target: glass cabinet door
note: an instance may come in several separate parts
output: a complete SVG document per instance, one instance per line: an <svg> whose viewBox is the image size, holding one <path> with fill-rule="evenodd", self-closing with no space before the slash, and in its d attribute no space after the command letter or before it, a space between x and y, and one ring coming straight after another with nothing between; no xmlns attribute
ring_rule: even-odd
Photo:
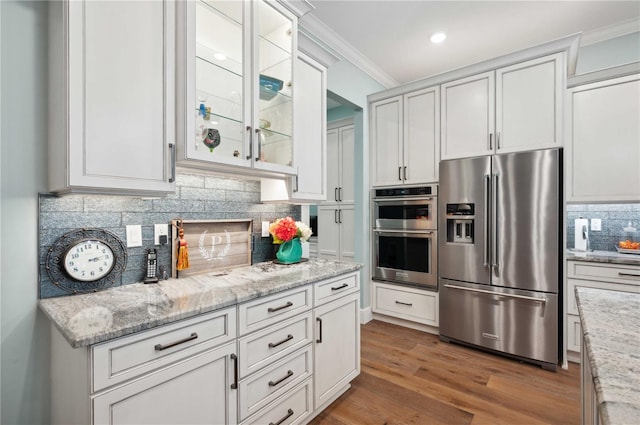
<svg viewBox="0 0 640 425"><path fill-rule="evenodd" d="M188 142L187 148L191 158L207 161L213 161L241 165L248 165L250 161L246 123L250 123L250 109L247 108L245 70L245 46L244 27L246 20L245 2L237 1L201 0L196 3L195 9L196 30L195 101L193 112L195 116L195 125L194 140Z"/></svg>
<svg viewBox="0 0 640 425"><path fill-rule="evenodd" d="M293 166L293 111L292 90L293 68L295 47L293 35L297 29L292 18L274 5L260 0L257 4L257 26L258 30L257 45L257 74L254 79L258 92L255 113L258 118L257 127L254 134L255 167L276 170Z"/></svg>

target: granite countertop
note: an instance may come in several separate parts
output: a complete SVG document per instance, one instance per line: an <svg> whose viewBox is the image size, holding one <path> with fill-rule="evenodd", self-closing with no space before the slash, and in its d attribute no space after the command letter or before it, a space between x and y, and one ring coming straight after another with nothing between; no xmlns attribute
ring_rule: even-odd
<svg viewBox="0 0 640 425"><path fill-rule="evenodd" d="M100 292L39 300L39 306L74 348L86 346L222 308L296 287L359 270L362 266L356 263L330 261L314 258L306 262L290 265L278 265L271 262L260 263L250 266L180 278L161 281L157 284L137 283L108 289Z"/></svg>
<svg viewBox="0 0 640 425"><path fill-rule="evenodd" d="M584 342L589 358L598 404L604 424L640 424L640 294L581 287L576 287L576 296L584 338Z"/></svg>
<svg viewBox="0 0 640 425"><path fill-rule="evenodd" d="M640 255L634 254L625 254L614 251L576 251L568 249L566 252L566 259L571 260L617 264L640 265Z"/></svg>

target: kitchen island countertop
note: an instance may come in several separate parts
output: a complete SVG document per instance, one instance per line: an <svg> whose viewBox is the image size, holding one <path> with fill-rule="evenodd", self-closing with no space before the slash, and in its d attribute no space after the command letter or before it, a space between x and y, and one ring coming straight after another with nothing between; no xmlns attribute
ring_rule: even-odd
<svg viewBox="0 0 640 425"><path fill-rule="evenodd" d="M600 415L605 424L626 424L639 423L640 419L640 294L622 292L582 287L576 287L576 295L585 346L591 364L584 365L591 368Z"/></svg>
<svg viewBox="0 0 640 425"><path fill-rule="evenodd" d="M356 263L331 261L314 258L306 262L289 265L280 265L268 262L222 271L218 271L176 279L168 279L155 284L138 283L111 288L100 292L39 300L39 307L74 348L82 347L169 323L289 289L359 270L362 266Z"/></svg>
<svg viewBox="0 0 640 425"><path fill-rule="evenodd" d="M619 253L615 251L577 251L568 249L566 252L566 259L571 260L604 263L633 265L640 265L640 255Z"/></svg>

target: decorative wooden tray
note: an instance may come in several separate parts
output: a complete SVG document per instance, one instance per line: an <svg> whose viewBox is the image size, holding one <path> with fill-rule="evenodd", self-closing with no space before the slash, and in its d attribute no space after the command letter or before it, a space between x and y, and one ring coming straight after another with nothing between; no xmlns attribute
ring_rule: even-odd
<svg viewBox="0 0 640 425"><path fill-rule="evenodd" d="M176 271L178 236L177 220L172 220L172 277L182 277L251 264L252 230L252 220L247 219L239 220L182 220L184 232L184 237L187 243L190 267L180 271Z"/></svg>

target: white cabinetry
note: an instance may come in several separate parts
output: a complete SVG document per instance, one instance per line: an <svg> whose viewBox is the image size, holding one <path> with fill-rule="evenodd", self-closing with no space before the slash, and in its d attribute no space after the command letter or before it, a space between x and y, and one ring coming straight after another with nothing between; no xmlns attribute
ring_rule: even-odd
<svg viewBox="0 0 640 425"><path fill-rule="evenodd" d="M578 353L580 352L582 334L575 294L575 288L579 286L627 292L640 293L640 266L616 264L604 264L600 263L568 260L567 265L567 348L569 352L569 359L573 361L579 361Z"/></svg>
<svg viewBox="0 0 640 425"><path fill-rule="evenodd" d="M358 276L353 273L351 276L317 284L314 290L318 291L320 285L324 285L326 295L320 297L322 304L316 305L314 312L314 319L316 328L315 341L315 367L314 371L315 391L315 410L325 407L346 390L349 384L360 372L360 340Z"/></svg>
<svg viewBox="0 0 640 425"><path fill-rule="evenodd" d="M244 172L252 168L256 173L295 174L293 151L293 84L297 45L297 17L282 5L274 1L238 2L212 0L180 3L178 24L186 29L186 36L178 41L180 87L178 132L180 139L177 152L179 164L210 170Z"/></svg>
<svg viewBox="0 0 640 425"><path fill-rule="evenodd" d="M563 97L566 78L565 53L558 53L442 84L441 111L441 128L442 134L441 159L450 159L562 146Z"/></svg>
<svg viewBox="0 0 640 425"><path fill-rule="evenodd" d="M378 282L373 282L372 307L373 312L384 315L436 327L438 326L438 292L427 291L416 288L396 285L391 285Z"/></svg>
<svg viewBox="0 0 640 425"><path fill-rule="evenodd" d="M438 165L440 158L440 88L436 86L372 103L371 109L373 149L372 154L373 186L379 186L405 184L420 184L438 181Z"/></svg>
<svg viewBox="0 0 640 425"><path fill-rule="evenodd" d="M343 121L330 123L327 133L327 199L326 204L342 203L346 203L350 204L354 203L355 197L354 171L355 165L355 142L354 125Z"/></svg>
<svg viewBox="0 0 640 425"><path fill-rule="evenodd" d="M567 202L610 202L627 201L640 202L640 74L636 74L573 87L569 91L569 103L567 115L570 122L567 126Z"/></svg>
<svg viewBox="0 0 640 425"><path fill-rule="evenodd" d="M172 161L175 138L175 1L126 2L60 1L50 3L49 126L49 189L62 194L71 192L133 194L161 194L173 192L174 169Z"/></svg>
<svg viewBox="0 0 640 425"><path fill-rule="evenodd" d="M153 329L80 349L73 349L56 329L52 328L52 407L51 415L53 424L156 424L197 423L235 424L237 420L237 392L235 388L236 350L236 308L232 307Z"/></svg>
<svg viewBox="0 0 640 425"><path fill-rule="evenodd" d="M330 260L334 260L355 261L355 210L353 205L322 205L318 207L318 228L317 247L318 257Z"/></svg>

